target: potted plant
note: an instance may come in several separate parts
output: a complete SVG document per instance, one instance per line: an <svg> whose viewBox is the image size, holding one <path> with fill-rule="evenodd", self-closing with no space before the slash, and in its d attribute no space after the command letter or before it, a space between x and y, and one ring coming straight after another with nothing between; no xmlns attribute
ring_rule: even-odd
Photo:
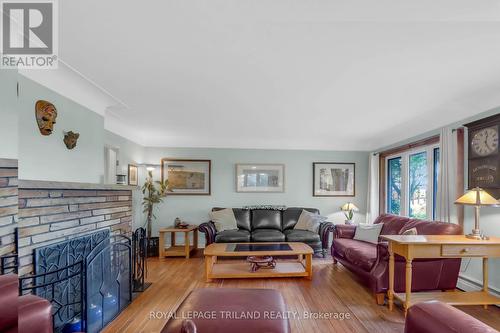
<svg viewBox="0 0 500 333"><path fill-rule="evenodd" d="M147 248L147 253L148 257L154 256L158 256L159 237L151 237L152 229L152 221L157 218L154 214L154 209L156 204L161 203L169 190L168 180L163 181L153 181L152 170L148 170L148 176L142 188L142 192L144 196L142 204L143 206L143 213L147 213L146 225L148 245Z"/></svg>

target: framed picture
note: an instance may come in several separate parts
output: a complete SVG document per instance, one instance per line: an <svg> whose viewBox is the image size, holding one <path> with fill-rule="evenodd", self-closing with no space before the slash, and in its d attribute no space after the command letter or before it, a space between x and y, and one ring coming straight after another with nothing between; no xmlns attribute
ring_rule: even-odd
<svg viewBox="0 0 500 333"><path fill-rule="evenodd" d="M211 160L199 160L179 159L163 158L161 161L161 181L168 180L170 188L172 192L168 195L211 195Z"/></svg>
<svg viewBox="0 0 500 333"><path fill-rule="evenodd" d="M136 165L130 164L128 166L128 185L137 186L138 184L138 168Z"/></svg>
<svg viewBox="0 0 500 333"><path fill-rule="evenodd" d="M341 163L319 162L313 162L313 196L324 197L351 196L355 196L355 163Z"/></svg>
<svg viewBox="0 0 500 333"><path fill-rule="evenodd" d="M265 193L280 192L284 192L284 174L285 168L284 164L236 164L236 192L261 192Z"/></svg>

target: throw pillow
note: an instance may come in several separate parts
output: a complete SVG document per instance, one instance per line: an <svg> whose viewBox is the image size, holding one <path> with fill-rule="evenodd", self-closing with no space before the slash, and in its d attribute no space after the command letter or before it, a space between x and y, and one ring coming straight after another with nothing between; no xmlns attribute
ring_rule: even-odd
<svg viewBox="0 0 500 333"><path fill-rule="evenodd" d="M231 208L225 209L211 212L210 215L211 221L214 223L216 231L219 232L226 230L233 230L238 229L236 219L233 211Z"/></svg>
<svg viewBox="0 0 500 333"><path fill-rule="evenodd" d="M417 229L414 227L412 228L407 230L402 233L401 235L418 235Z"/></svg>
<svg viewBox="0 0 500 333"><path fill-rule="evenodd" d="M383 223L380 223L376 224L359 224L356 228L355 234L353 239L367 242L377 244L378 242L378 238L381 232L383 225Z"/></svg>
<svg viewBox="0 0 500 333"><path fill-rule="evenodd" d="M327 217L322 216L318 214L312 213L305 210L302 210L301 215L300 215L297 223L294 227L294 229L312 231L310 232L318 233L319 229L321 223L327 220Z"/></svg>

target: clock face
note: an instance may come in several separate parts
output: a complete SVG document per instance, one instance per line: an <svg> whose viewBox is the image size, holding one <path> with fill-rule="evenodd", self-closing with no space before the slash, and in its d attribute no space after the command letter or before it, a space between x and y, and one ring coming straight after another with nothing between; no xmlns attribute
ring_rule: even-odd
<svg viewBox="0 0 500 333"><path fill-rule="evenodd" d="M471 146L475 154L479 156L487 156L498 152L498 146L499 140L498 131L498 127L494 126L495 127L491 127L485 128L480 130L475 133L472 139Z"/></svg>

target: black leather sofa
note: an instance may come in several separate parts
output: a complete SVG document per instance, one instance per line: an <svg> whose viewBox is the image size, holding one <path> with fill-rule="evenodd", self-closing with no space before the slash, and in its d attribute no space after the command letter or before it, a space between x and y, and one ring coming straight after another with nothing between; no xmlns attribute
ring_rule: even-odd
<svg viewBox="0 0 500 333"><path fill-rule="evenodd" d="M233 243L256 242L300 242L305 243L312 247L316 254L321 253L324 257L328 248L329 236L330 232L333 231L333 224L329 222L323 222L319 228L318 233L304 230L297 230L293 229L297 222L303 210L319 214L319 210L314 208L307 208L293 207L283 210L251 209L232 208L237 222L238 230L226 230L218 233L213 222L202 223L198 229L205 234L206 240L206 245L213 243ZM220 210L225 208L215 207L212 211Z"/></svg>

